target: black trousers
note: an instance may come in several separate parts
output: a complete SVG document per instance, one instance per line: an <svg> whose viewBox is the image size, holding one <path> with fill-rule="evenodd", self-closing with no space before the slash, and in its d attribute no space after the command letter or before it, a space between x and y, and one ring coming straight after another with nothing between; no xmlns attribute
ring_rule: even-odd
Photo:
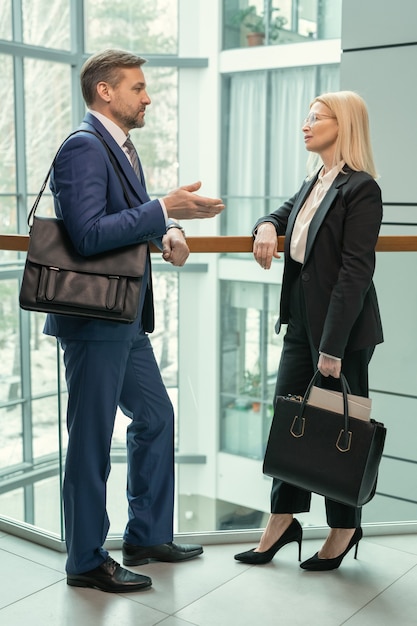
<svg viewBox="0 0 417 626"><path fill-rule="evenodd" d="M279 395L284 396L288 394L303 395L317 367L319 354L312 342L308 327L305 304L302 291L301 279L297 278L292 288L290 304L290 317L286 333L283 342L283 348L277 378L275 393L275 398ZM274 478L271 494L271 513L298 513L310 511L311 493ZM348 382L353 394L367 397L369 392L368 381L368 367L374 348L373 347L346 354L342 361L342 370ZM332 528L355 528L360 526L361 518L361 509L335 502L325 498L327 524ZM340 382L334 378L321 376L321 380L317 383L324 388L340 390Z"/></svg>

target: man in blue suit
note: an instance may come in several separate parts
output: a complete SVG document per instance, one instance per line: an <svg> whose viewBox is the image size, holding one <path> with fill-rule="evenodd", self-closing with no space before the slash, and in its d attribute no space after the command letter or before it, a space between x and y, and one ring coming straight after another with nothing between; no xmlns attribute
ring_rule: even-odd
<svg viewBox="0 0 417 626"><path fill-rule="evenodd" d="M67 425L69 434L63 491L67 550L67 583L72 586L91 587L110 592L138 591L152 586L151 579L125 569L112 559L103 546L110 526L106 508L106 484L110 469L110 448L117 406L132 420L127 429L127 474L128 522L124 533L123 563L131 567L153 560L176 562L192 558L202 553L203 547L196 545L178 545L173 542L174 469L173 409L158 368L147 333L152 332L154 324L150 258L148 253L138 317L132 324L48 314L44 332L57 337L63 350L68 391ZM131 129L144 127L145 109L150 103L142 67L145 59L120 50L106 50L88 59L81 71L81 86L88 111L77 133L68 138L59 153L51 178L56 215L63 220L75 248L81 255L88 256L131 244L153 241L162 248L162 258L176 266L183 266L189 254L182 226L175 220L213 217L225 208L221 200L202 197L194 193L202 184L196 183L176 189L160 200L151 200L147 194L141 163L128 135ZM119 171L113 166L102 140L108 145ZM125 196L119 176L123 179L130 201Z"/></svg>

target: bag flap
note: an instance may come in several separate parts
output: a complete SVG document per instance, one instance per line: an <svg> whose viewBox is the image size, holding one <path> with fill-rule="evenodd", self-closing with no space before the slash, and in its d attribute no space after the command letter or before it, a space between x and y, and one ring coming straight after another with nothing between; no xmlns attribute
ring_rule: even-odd
<svg viewBox="0 0 417 626"><path fill-rule="evenodd" d="M38 217L34 216L31 228L27 258L31 263L49 267L56 267L60 269L94 274L124 276L138 279L144 275L147 257L147 243L136 244L108 251L97 255L86 257L77 253L67 233L63 221L55 218Z"/></svg>

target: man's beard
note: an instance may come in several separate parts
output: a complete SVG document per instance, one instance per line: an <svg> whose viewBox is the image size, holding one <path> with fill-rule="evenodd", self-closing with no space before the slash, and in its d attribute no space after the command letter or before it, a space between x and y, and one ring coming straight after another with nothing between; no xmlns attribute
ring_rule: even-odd
<svg viewBox="0 0 417 626"><path fill-rule="evenodd" d="M139 118L138 116L134 116L127 114L119 113L117 117L123 126L123 127L131 129L138 128L142 128L145 124L144 118Z"/></svg>

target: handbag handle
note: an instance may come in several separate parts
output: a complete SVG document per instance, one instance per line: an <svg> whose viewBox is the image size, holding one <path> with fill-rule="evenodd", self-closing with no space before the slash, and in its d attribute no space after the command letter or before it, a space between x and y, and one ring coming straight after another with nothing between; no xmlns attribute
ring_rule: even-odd
<svg viewBox="0 0 417 626"><path fill-rule="evenodd" d="M33 218L35 214L49 178L58 156L63 146L70 137L79 133L87 133L96 136L104 146L114 169L120 181L125 198L130 208L134 206L130 199L125 185L122 178L114 156L111 150L103 138L99 134L92 131L80 129L69 134L59 147L48 171L44 181L32 207L27 219L27 223L30 229L33 222Z"/></svg>
<svg viewBox="0 0 417 626"><path fill-rule="evenodd" d="M351 392L349 385L343 373L340 373L340 380L343 398L344 428L340 431L336 446L340 452L346 452L350 449L352 434L349 428L348 401L347 394ZM303 436L304 432L305 422L304 413L310 394L311 390L319 375L321 372L317 369L308 386L302 401L301 404L299 415L295 417L291 430L292 434L297 437ZM299 419L299 430L295 433L295 426Z"/></svg>

